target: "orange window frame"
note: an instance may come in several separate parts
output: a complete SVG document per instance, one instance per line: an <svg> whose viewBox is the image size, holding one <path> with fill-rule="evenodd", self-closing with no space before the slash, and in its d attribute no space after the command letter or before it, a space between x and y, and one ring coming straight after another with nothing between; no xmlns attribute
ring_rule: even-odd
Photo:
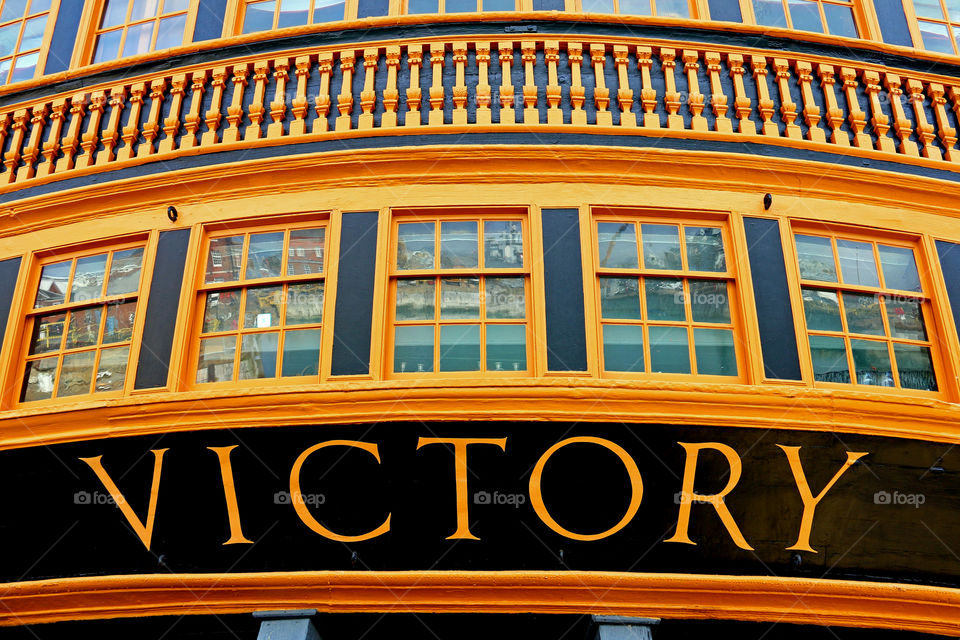
<svg viewBox="0 0 960 640"><path fill-rule="evenodd" d="M5 74L0 74L0 86L10 84L13 78L17 60L36 54L37 58L32 77L19 79L15 82L27 81L41 76L44 69L61 0L51 0L49 10L34 12L32 10L36 0L30 0L30 4L26 7L27 13L15 19L0 23L0 29L8 28L14 25L19 25L15 46L10 54L0 58L0 66L9 61L9 66ZM39 46L21 51L27 22L34 20L42 15L46 15L46 21ZM0 5L0 13L2 13L3 5L10 0L1 0Z"/></svg>
<svg viewBox="0 0 960 640"><path fill-rule="evenodd" d="M913 1L903 3L904 12L913 42L916 49L947 55L960 55L960 20L951 20L948 7L943 0L937 0L941 10L941 16L937 18L919 16ZM920 27L921 23L937 24L946 28L947 38L953 51L945 52L927 48L923 39L923 33Z"/></svg>
<svg viewBox="0 0 960 640"><path fill-rule="evenodd" d="M284 27L279 26L282 4L282 0L276 0L274 7L273 23L269 29L256 30L248 33L262 33L273 30L318 24L323 24L356 18L358 0L343 0L344 8L343 17L336 20L314 22L315 9L331 6L327 4L320 4L326 0L308 0L307 23L300 25L291 25ZM233 6L228 8L225 24L233 25L232 34L240 35L245 33L244 28L249 5L264 1L262 0L235 0Z"/></svg>
<svg viewBox="0 0 960 640"><path fill-rule="evenodd" d="M121 37L117 45L117 56L108 57L100 61L105 63L151 52L188 44L192 41L200 0L188 0L187 8L170 11L165 11L165 4L172 0L157 0L157 12L151 17L130 20L134 1L128 0L125 16L122 22L101 28L108 0L94 0L85 8L83 20L85 27L81 27L80 32L88 35L78 39L82 46L78 49L79 55L75 59L75 65L95 64L96 49L99 37L103 34L120 31ZM185 16L184 30L182 42L162 49L156 49L160 21L181 15ZM151 23L153 25L149 48L145 51L127 56L123 54L130 28Z"/></svg>

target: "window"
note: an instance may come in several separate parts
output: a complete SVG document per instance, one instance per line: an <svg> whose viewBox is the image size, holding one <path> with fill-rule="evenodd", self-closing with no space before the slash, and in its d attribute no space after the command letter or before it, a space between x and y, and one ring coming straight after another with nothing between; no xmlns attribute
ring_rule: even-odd
<svg viewBox="0 0 960 640"><path fill-rule="evenodd" d="M317 257L288 257L299 248L309 248L308 256L317 255L313 249L322 248L325 242L325 226L314 223L303 227L252 232L233 232L209 238L205 275L198 299L200 314L198 328L200 338L195 383L206 383L284 377L319 376L324 289L322 250Z"/></svg>
<svg viewBox="0 0 960 640"><path fill-rule="evenodd" d="M105 0L97 30L92 62L96 63L178 46L190 41L187 27L192 0Z"/></svg>
<svg viewBox="0 0 960 640"><path fill-rule="evenodd" d="M733 277L725 251L727 244L725 227L716 223L679 224L658 219L637 219L633 217L600 215L595 219L596 247L597 303L601 320L602 365L605 372L663 373L737 377L738 373L733 298Z"/></svg>
<svg viewBox="0 0 960 640"><path fill-rule="evenodd" d="M930 309L929 300L925 298L913 247L908 244L882 243L863 238L814 235L797 233L795 237L805 321L815 381L931 391L937 390L932 351L933 347L928 330Z"/></svg>
<svg viewBox="0 0 960 640"><path fill-rule="evenodd" d="M582 0L582 8L583 12L600 13L615 13L627 15L659 16L666 17L688 18L692 17L690 4L688 0Z"/></svg>
<svg viewBox="0 0 960 640"><path fill-rule="evenodd" d="M960 4L952 1L934 0L913 0L913 6L919 38L919 45L924 49L954 55L960 52L960 9Z"/></svg>
<svg viewBox="0 0 960 640"><path fill-rule="evenodd" d="M42 46L50 41L54 20L50 18L53 0L0 0L0 84L10 83L32 79L37 76L40 60Z"/></svg>
<svg viewBox="0 0 960 640"><path fill-rule="evenodd" d="M120 248L109 251L77 256L66 260L59 258L42 265L33 308L28 314L26 333L29 338L20 402L94 394L120 393L124 389L138 302L144 249L141 245Z"/></svg>
<svg viewBox="0 0 960 640"><path fill-rule="evenodd" d="M529 271L525 220L521 215L505 213L428 217L398 216L393 227L394 254L389 299L393 301L392 370L395 374L478 372L515 374L528 371Z"/></svg>
<svg viewBox="0 0 960 640"><path fill-rule="evenodd" d="M517 9L515 0L405 0L406 14L433 14L444 13L448 14L457 13L489 11L512 11Z"/></svg>
<svg viewBox="0 0 960 640"><path fill-rule="evenodd" d="M345 0L243 0L242 34L290 27L344 20Z"/></svg>
<svg viewBox="0 0 960 640"><path fill-rule="evenodd" d="M756 24L766 26L790 28L805 31L856 38L859 36L854 17L852 2L840 0L752 0Z"/></svg>

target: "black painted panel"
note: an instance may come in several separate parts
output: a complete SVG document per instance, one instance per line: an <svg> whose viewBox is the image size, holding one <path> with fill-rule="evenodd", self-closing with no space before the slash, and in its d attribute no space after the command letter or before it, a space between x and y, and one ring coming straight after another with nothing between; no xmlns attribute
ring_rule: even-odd
<svg viewBox="0 0 960 640"><path fill-rule="evenodd" d="M960 334L960 244L937 240L936 244L941 267L944 278L953 315L958 334Z"/></svg>
<svg viewBox="0 0 960 640"><path fill-rule="evenodd" d="M745 217L744 221L760 336L765 375L771 379L802 380L792 306L788 286L779 223L775 220Z"/></svg>
<svg viewBox="0 0 960 640"><path fill-rule="evenodd" d="M199 0L197 18L193 37L193 41L196 42L218 38L222 36L223 24L228 0Z"/></svg>
<svg viewBox="0 0 960 640"><path fill-rule="evenodd" d="M874 4L877 14L882 37L885 43L904 46L913 46L913 44L903 6L902 0L874 0Z"/></svg>
<svg viewBox="0 0 960 640"><path fill-rule="evenodd" d="M543 209L542 220L544 251L544 293L546 320L547 366L549 371L586 371L587 367L583 280L580 241L579 212L575 209Z"/></svg>
<svg viewBox="0 0 960 640"><path fill-rule="evenodd" d="M352 212L343 214L340 238L340 252L334 326L334 340L331 367L332 375L369 374L374 284L377 254L378 212Z"/></svg>
<svg viewBox="0 0 960 640"><path fill-rule="evenodd" d="M11 307L13 295L17 284L21 265L21 257L16 257L0 261L0 340L4 339Z"/></svg>
<svg viewBox="0 0 960 640"><path fill-rule="evenodd" d="M190 235L188 228L160 232L146 314L134 389L165 387L167 383L174 331L178 320L179 303L183 280L185 261Z"/></svg>
<svg viewBox="0 0 960 640"><path fill-rule="evenodd" d="M84 2L77 0L66 0L61 2L57 15L49 51L44 70L45 74L58 73L69 69L77 37L77 26L80 22Z"/></svg>

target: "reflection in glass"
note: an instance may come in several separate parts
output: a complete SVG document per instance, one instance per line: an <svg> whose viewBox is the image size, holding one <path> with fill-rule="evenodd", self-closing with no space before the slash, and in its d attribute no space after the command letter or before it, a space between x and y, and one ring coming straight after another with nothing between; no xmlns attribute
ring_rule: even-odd
<svg viewBox="0 0 960 640"><path fill-rule="evenodd" d="M76 353L64 354L61 366L57 393L57 397L62 397L86 394L90 394L91 384L93 377L96 351L87 351Z"/></svg>
<svg viewBox="0 0 960 640"><path fill-rule="evenodd" d="M152 21L129 27L124 42L122 55L125 57L145 53L150 51L151 43L153 36L154 23Z"/></svg>
<svg viewBox="0 0 960 640"><path fill-rule="evenodd" d="M59 350L62 342L66 317L65 312L53 315L36 317L34 321L29 353L30 355Z"/></svg>
<svg viewBox="0 0 960 640"><path fill-rule="evenodd" d="M527 367L526 362L526 325L513 325L487 324L486 329L486 367L488 371L525 371Z"/></svg>
<svg viewBox="0 0 960 640"><path fill-rule="evenodd" d="M70 302L90 300L101 298L106 267L107 254L101 254L77 259L75 271L72 281L70 296Z"/></svg>
<svg viewBox="0 0 960 640"><path fill-rule="evenodd" d="M281 375L285 377L298 376L318 376L319 357L322 333L320 328L285 332Z"/></svg>
<svg viewBox="0 0 960 640"><path fill-rule="evenodd" d="M196 382L201 383L227 381L232 379L236 346L236 335L201 339Z"/></svg>
<svg viewBox="0 0 960 640"><path fill-rule="evenodd" d="M651 7L650 0L620 0L619 5L621 14L628 15L651 15Z"/></svg>
<svg viewBox="0 0 960 640"><path fill-rule="evenodd" d="M524 278L502 277L486 277L484 283L485 289L486 319L521 319L525 317L525 291Z"/></svg>
<svg viewBox="0 0 960 640"><path fill-rule="evenodd" d="M20 23L14 23L0 28L0 56L5 57L11 55L15 52L20 28Z"/></svg>
<svg viewBox="0 0 960 640"><path fill-rule="evenodd" d="M718 323L730 323L730 313L728 301L727 281L701 280L690 280L688 284L690 291L690 297L693 322Z"/></svg>
<svg viewBox="0 0 960 640"><path fill-rule="evenodd" d="M278 277L281 273L284 232L273 232L271 233L254 234L250 236L246 265L246 278L250 279L270 277Z"/></svg>
<svg viewBox="0 0 960 640"><path fill-rule="evenodd" d="M884 300L891 337L915 340L927 340L927 335L923 320L920 301L895 297L889 297Z"/></svg>
<svg viewBox="0 0 960 640"><path fill-rule="evenodd" d="M313 23L316 24L344 19L345 11L345 2L342 0L316 0L313 17Z"/></svg>
<svg viewBox="0 0 960 640"><path fill-rule="evenodd" d="M435 279L405 279L397 281L396 306L396 321L423 320L433 320L435 316L434 310L435 306Z"/></svg>
<svg viewBox="0 0 960 640"><path fill-rule="evenodd" d="M45 265L42 269L34 308L40 308L64 303L71 267L71 260L57 263Z"/></svg>
<svg viewBox="0 0 960 640"><path fill-rule="evenodd" d="M480 315L480 305L479 278L446 278L441 280L440 303L440 319L478 319ZM441 335L441 347L443 339Z"/></svg>
<svg viewBox="0 0 960 640"><path fill-rule="evenodd" d="M247 329L277 327L280 322L280 312L282 304L282 286L272 286L268 287L252 287L247 289L243 327Z"/></svg>
<svg viewBox="0 0 960 640"><path fill-rule="evenodd" d="M949 54L954 53L953 45L946 25L918 20L918 24L924 49Z"/></svg>
<svg viewBox="0 0 960 640"><path fill-rule="evenodd" d="M303 25L307 24L309 15L309 0L281 0L280 9L277 26L279 28Z"/></svg>
<svg viewBox="0 0 960 640"><path fill-rule="evenodd" d="M823 33L823 26L817 2L810 0L788 0L788 5L792 22L792 25L794 29L819 33Z"/></svg>
<svg viewBox="0 0 960 640"><path fill-rule="evenodd" d="M243 236L235 236L231 237L219 238L210 240L206 270L205 283L238 281L240 277L241 255L243 243Z"/></svg>
<svg viewBox="0 0 960 640"><path fill-rule="evenodd" d="M480 371L480 325L441 325L440 334L439 371Z"/></svg>
<svg viewBox="0 0 960 640"><path fill-rule="evenodd" d="M24 28L19 49L21 52L39 48L41 45L44 32L46 27L47 15L43 15L27 20L24 24Z"/></svg>
<svg viewBox="0 0 960 640"><path fill-rule="evenodd" d="M104 326L103 335L101 343L106 344L118 342L129 341L132 336L136 307L136 302L131 302L122 304L108 305Z"/></svg>
<svg viewBox="0 0 960 640"><path fill-rule="evenodd" d="M473 268L478 267L478 230L476 221L441 222L441 268L456 268L460 267Z"/></svg>
<svg viewBox="0 0 960 640"><path fill-rule="evenodd" d="M138 291L143 253L143 248L132 249L114 252L112 259L106 292L107 296L119 295Z"/></svg>
<svg viewBox="0 0 960 640"><path fill-rule="evenodd" d="M206 333L235 330L239 327L241 289L208 293L206 296L202 332Z"/></svg>
<svg viewBox="0 0 960 640"><path fill-rule="evenodd" d="M835 291L826 291L804 287L802 290L803 306L808 330L825 331L843 331L840 313L838 296Z"/></svg>
<svg viewBox="0 0 960 640"><path fill-rule="evenodd" d="M823 8L826 19L828 29L831 35L855 38L859 37L855 23L852 8L853 7L828 3L823 3Z"/></svg>
<svg viewBox="0 0 960 640"><path fill-rule="evenodd" d="M434 14L439 12L439 0L408 0L408 14Z"/></svg>
<svg viewBox="0 0 960 640"><path fill-rule="evenodd" d="M159 0L133 0L133 4L130 17L130 21L135 21L156 16L159 5Z"/></svg>
<svg viewBox="0 0 960 640"><path fill-rule="evenodd" d="M698 375L720 375L737 376L737 367L733 331L724 329L694 328L694 342Z"/></svg>
<svg viewBox="0 0 960 640"><path fill-rule="evenodd" d="M97 38L94 54L92 62L97 63L115 59L119 56L119 50L122 33L122 30L115 30L100 34Z"/></svg>
<svg viewBox="0 0 960 640"><path fill-rule="evenodd" d="M102 307L95 307L86 309L74 310L70 312L67 336L65 348L70 349L95 345L98 341Z"/></svg>
<svg viewBox="0 0 960 640"><path fill-rule="evenodd" d="M238 378L241 380L269 378L276 377L277 367L277 350L279 334L275 332L248 334L242 336Z"/></svg>
<svg viewBox="0 0 960 640"><path fill-rule="evenodd" d="M891 387L895 386L891 369L887 342L854 339L850 341L856 374L856 380L858 384Z"/></svg>
<svg viewBox="0 0 960 640"><path fill-rule="evenodd" d="M690 10L688 0L657 0L656 4L657 8L657 15L665 17L690 18Z"/></svg>
<svg viewBox="0 0 960 640"><path fill-rule="evenodd" d="M641 231L644 267L650 269L663 269L678 270L682 268L679 234L679 228L674 225L642 224Z"/></svg>
<svg viewBox="0 0 960 640"><path fill-rule="evenodd" d="M47 399L52 397L56 375L58 358L53 357L27 361L24 377L24 384L19 401L24 402Z"/></svg>
<svg viewBox="0 0 960 640"><path fill-rule="evenodd" d="M128 5L128 0L106 0L100 27L105 28L120 25L125 22ZM0 21L5 20L7 2L4 7L4 14L0 17ZM20 1L25 3L25 0L18 0Z"/></svg>
<svg viewBox="0 0 960 640"><path fill-rule="evenodd" d="M582 5L582 10L586 13L614 13L614 4L613 0L583 0Z"/></svg>
<svg viewBox="0 0 960 640"><path fill-rule="evenodd" d="M435 244L435 226L432 222L398 224L397 269L402 270L430 269L434 268Z"/></svg>
<svg viewBox="0 0 960 640"><path fill-rule="evenodd" d="M473 12L477 11L477 0L445 0L445 13L452 13Z"/></svg>
<svg viewBox="0 0 960 640"><path fill-rule="evenodd" d="M251 3L246 6L242 31L245 34L273 29L273 21L275 6L275 0L268 0L264 2Z"/></svg>
<svg viewBox="0 0 960 640"><path fill-rule="evenodd" d="M881 310L878 298L874 295L843 292L843 303L849 332L874 335L885 335Z"/></svg>
<svg viewBox="0 0 960 640"><path fill-rule="evenodd" d="M183 14L166 18L160 20L158 26L156 42L154 46L154 50L160 50L173 47L178 46L184 43L184 33L186 22L186 15Z"/></svg>
<svg viewBox="0 0 960 640"><path fill-rule="evenodd" d="M932 362L930 350L928 347L894 343L894 351L901 388L933 391L937 391L938 388Z"/></svg>
<svg viewBox="0 0 960 640"><path fill-rule="evenodd" d="M129 352L129 345L115 348L104 349L100 352L100 356L98 364L94 392L101 392L122 390L124 386Z"/></svg>
<svg viewBox="0 0 960 640"><path fill-rule="evenodd" d="M643 326L639 325L603 325L603 346L604 370L611 371L644 372Z"/></svg>
<svg viewBox="0 0 960 640"><path fill-rule="evenodd" d="M516 6L514 0L483 0L482 5L482 11L510 11L515 10Z"/></svg>
<svg viewBox="0 0 960 640"><path fill-rule="evenodd" d="M845 344L843 338L830 336L810 335L809 341L815 381L846 383L850 383L850 375Z"/></svg>
<svg viewBox="0 0 960 640"><path fill-rule="evenodd" d="M840 263L842 278L844 283L848 284L878 287L879 283L876 268L876 262L873 252L872 244L868 243L839 239L837 243L837 252Z"/></svg>
<svg viewBox="0 0 960 640"><path fill-rule="evenodd" d="M288 249L287 275L319 274L323 272L325 243L325 228L316 228L314 229L304 229L291 231Z"/></svg>
<svg viewBox="0 0 960 640"><path fill-rule="evenodd" d="M659 373L690 373L689 347L687 329L682 327L649 326L651 371Z"/></svg>
<svg viewBox="0 0 960 640"><path fill-rule="evenodd" d="M685 227L686 250L689 270L696 271L724 272L726 269L723 239L720 229L711 227Z"/></svg>
<svg viewBox="0 0 960 640"><path fill-rule="evenodd" d="M36 68L39 58L39 52L33 53L18 57L15 62L13 71L10 77L10 83L23 81L31 79L35 76Z"/></svg>
<svg viewBox="0 0 960 640"><path fill-rule="evenodd" d="M179 11L186 11L189 6L190 0L163 0L163 4L162 13L171 13Z"/></svg>
<svg viewBox="0 0 960 640"><path fill-rule="evenodd" d="M324 297L324 282L312 282L300 284L292 284L288 286L286 305L286 325L292 325L318 323L322 322L322 317Z"/></svg>
<svg viewBox="0 0 960 640"><path fill-rule="evenodd" d="M795 235L801 279L816 280L828 282L837 282L835 263L830 239L822 237L801 235Z"/></svg>
<svg viewBox="0 0 960 640"><path fill-rule="evenodd" d="M641 319L641 312L639 290L639 280L635 278L621 278L599 277L601 305L601 314L602 318L621 319Z"/></svg>
<svg viewBox="0 0 960 640"><path fill-rule="evenodd" d="M433 372L434 336L434 325L426 326L395 326L394 357L394 371L398 373L413 372Z"/></svg>
<svg viewBox="0 0 960 640"><path fill-rule="evenodd" d="M520 220L494 221L484 221L484 268L523 268L523 248L522 225Z"/></svg>
<svg viewBox="0 0 960 640"><path fill-rule="evenodd" d="M891 289L919 292L922 290L916 263L914 252L908 248L879 245L878 249L885 287Z"/></svg>
<svg viewBox="0 0 960 640"><path fill-rule="evenodd" d="M913 6L917 17L924 18L932 18L940 20L944 19L943 12L939 0L913 0Z"/></svg>
<svg viewBox="0 0 960 640"><path fill-rule="evenodd" d="M638 268L638 256L635 224L630 223L599 222L598 227L598 241L599 265L603 268Z"/></svg>
<svg viewBox="0 0 960 640"><path fill-rule="evenodd" d="M647 315L647 320L664 321L684 321L686 316L683 287L683 280L674 278L648 278L644 279L645 296Z"/></svg>

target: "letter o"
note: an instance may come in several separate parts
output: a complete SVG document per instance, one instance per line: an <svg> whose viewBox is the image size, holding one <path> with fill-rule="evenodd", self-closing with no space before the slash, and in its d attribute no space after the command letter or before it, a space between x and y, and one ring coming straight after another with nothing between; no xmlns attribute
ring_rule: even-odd
<svg viewBox="0 0 960 640"><path fill-rule="evenodd" d="M585 436L569 438L555 444L543 453L532 472L529 484L529 492L532 506L540 519L552 530L568 538L583 541L596 541L614 534L626 526L637 513L642 499L643 487L640 472L634 460L622 447L606 439ZM565 529L554 520L547 510L542 498L541 485L542 474L547 460L562 447L576 443L592 443L606 448L616 454L625 466L631 481L631 501L622 519L615 525L606 531L596 534L580 534Z"/></svg>

